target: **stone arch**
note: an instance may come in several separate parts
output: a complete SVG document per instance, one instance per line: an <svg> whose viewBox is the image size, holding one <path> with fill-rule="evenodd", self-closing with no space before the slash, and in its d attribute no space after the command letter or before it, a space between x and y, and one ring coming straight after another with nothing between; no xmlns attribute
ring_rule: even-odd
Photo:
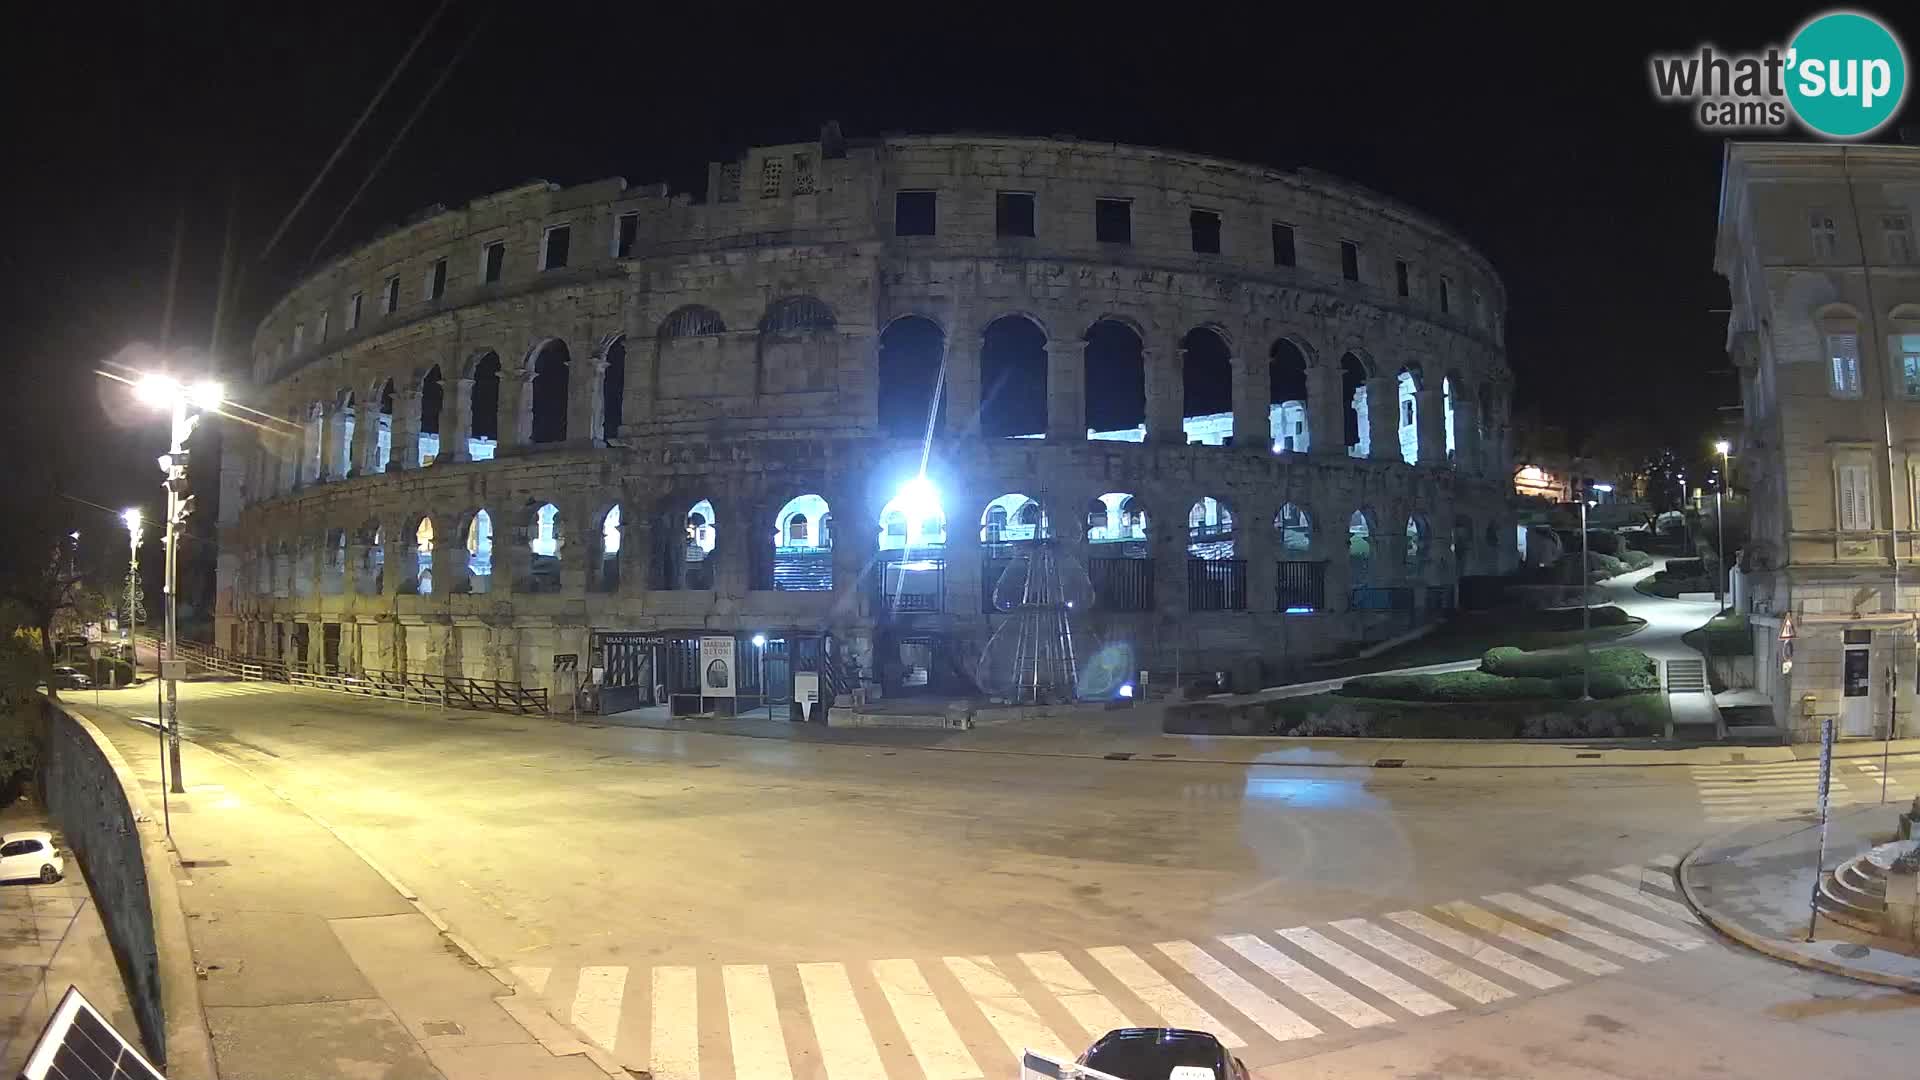
<svg viewBox="0 0 1920 1080"><path fill-rule="evenodd" d="M1420 464L1420 434L1421 424L1419 394L1426 389L1426 377L1418 362L1408 362L1400 368L1395 377L1395 405L1399 455L1407 465Z"/></svg>
<svg viewBox="0 0 1920 1080"><path fill-rule="evenodd" d="M1233 435L1233 380L1230 337L1218 326L1202 324L1188 331L1180 340L1182 367L1182 418L1185 442L1221 445Z"/></svg>
<svg viewBox="0 0 1920 1080"><path fill-rule="evenodd" d="M928 433L929 417L938 395L937 415L932 422L936 430L946 426L947 391L945 376L945 335L938 323L921 315L905 315L891 320L879 335L877 359L877 421L881 434L901 438L923 438Z"/></svg>
<svg viewBox="0 0 1920 1080"><path fill-rule="evenodd" d="M1443 447L1448 462L1455 461L1458 449L1459 436L1456 419L1459 396L1463 383L1457 369L1451 369L1442 376L1441 388L1442 400L1441 404Z"/></svg>
<svg viewBox="0 0 1920 1080"><path fill-rule="evenodd" d="M1270 429L1274 452L1308 453L1311 448L1312 391L1308 372L1313 363L1308 349L1297 338L1282 336L1270 346L1268 369Z"/></svg>
<svg viewBox="0 0 1920 1080"><path fill-rule="evenodd" d="M1405 544L1403 553L1405 574L1408 580L1416 583L1424 580L1431 561L1431 527L1424 513L1416 511L1408 514L1405 527Z"/></svg>
<svg viewBox="0 0 1920 1080"><path fill-rule="evenodd" d="M1280 556L1283 561L1303 561L1310 558L1313 548L1313 519L1306 506L1289 500L1276 512L1274 523L1278 535Z"/></svg>
<svg viewBox="0 0 1920 1080"><path fill-rule="evenodd" d="M325 529L320 569L320 594L325 595L343 595L347 590L347 566L348 532L343 526Z"/></svg>
<svg viewBox="0 0 1920 1080"><path fill-rule="evenodd" d="M466 432L474 449L471 455L476 460L482 458L477 444L485 443L488 450L486 456L491 457L491 451L501 440L500 403L503 375L502 366L498 353L488 349L472 363L472 384L469 405L470 417Z"/></svg>
<svg viewBox="0 0 1920 1080"><path fill-rule="evenodd" d="M600 374L600 401L596 418L598 430L592 433L594 438L604 440L619 437L624 419L624 405L627 351L625 333L615 333L603 342L599 350L599 356L604 366Z"/></svg>
<svg viewBox="0 0 1920 1080"><path fill-rule="evenodd" d="M393 467L393 448L396 395L394 380L390 377L376 383L369 396L369 402L374 404L375 409L370 418L377 426L367 445L367 467L371 473L384 473Z"/></svg>
<svg viewBox="0 0 1920 1080"><path fill-rule="evenodd" d="M655 335L663 341L692 337L715 336L725 333L727 328L721 316L712 308L697 304L689 304L676 309L662 320Z"/></svg>
<svg viewBox="0 0 1920 1080"><path fill-rule="evenodd" d="M418 426L419 433L416 454L416 467L426 467L439 459L442 435L440 422L445 388L440 366L435 363L425 372L420 381Z"/></svg>
<svg viewBox="0 0 1920 1080"><path fill-rule="evenodd" d="M772 588L779 591L831 591L834 587L832 551L833 543L833 524L830 506L823 496L806 492L787 500L774 515L772 535L774 557L772 563Z"/></svg>
<svg viewBox="0 0 1920 1080"><path fill-rule="evenodd" d="M1114 545L1125 549L1124 557L1147 558L1146 546L1151 538L1149 514L1143 502L1130 492L1107 492L1088 502L1086 540L1095 545Z"/></svg>
<svg viewBox="0 0 1920 1080"><path fill-rule="evenodd" d="M620 584L620 556L626 542L626 517L619 502L615 501L596 508L588 519L590 530L588 538L591 553L587 586L589 591L603 593L618 592Z"/></svg>
<svg viewBox="0 0 1920 1080"><path fill-rule="evenodd" d="M369 518L360 525L356 533L356 540L360 547L361 557L355 571L355 592L360 595L379 596L384 592L385 572L385 551L383 526L377 518Z"/></svg>
<svg viewBox="0 0 1920 1080"><path fill-rule="evenodd" d="M947 534L947 520L939 494L924 477L918 477L908 483L882 506L877 522L879 529L877 545L881 553L902 553L944 550Z"/></svg>
<svg viewBox="0 0 1920 1080"><path fill-rule="evenodd" d="M1048 358L1046 331L1037 319L1020 312L997 317L981 331L979 357L981 387L980 394L979 433L989 438L1043 437L1047 429Z"/></svg>
<svg viewBox="0 0 1920 1080"><path fill-rule="evenodd" d="M760 321L759 330L764 336L798 336L836 329L837 321L832 308L818 298L808 295L796 295L776 300L769 305Z"/></svg>
<svg viewBox="0 0 1920 1080"><path fill-rule="evenodd" d="M981 542L985 545L1015 544L1048 538L1052 536L1050 519L1041 501L1020 493L1006 493L989 500L983 507L979 522Z"/></svg>
<svg viewBox="0 0 1920 1080"><path fill-rule="evenodd" d="M1225 501L1209 496L1203 496L1191 505L1187 520L1188 558L1206 561L1230 560L1236 558L1235 519L1230 507Z"/></svg>
<svg viewBox="0 0 1920 1080"><path fill-rule="evenodd" d="M529 499L519 528L525 539L524 545L528 556L528 575L519 591L531 593L551 593L560 591L562 582L562 561L565 544L564 521L559 507L555 502Z"/></svg>
<svg viewBox="0 0 1920 1080"><path fill-rule="evenodd" d="M409 568L409 575L402 591L424 595L431 595L433 591L432 577L436 528L431 514L419 514L409 519L407 534L414 556Z"/></svg>
<svg viewBox="0 0 1920 1080"><path fill-rule="evenodd" d="M551 337L538 343L528 352L525 369L526 391L522 396L519 423L532 443L563 443L568 435L570 354L563 340Z"/></svg>
<svg viewBox="0 0 1920 1080"><path fill-rule="evenodd" d="M832 386L836 382L840 354L836 315L828 305L814 296L799 295L782 298L770 304L760 320L755 348L754 384L755 394Z"/></svg>
<svg viewBox="0 0 1920 1080"><path fill-rule="evenodd" d="M1463 576L1471 573L1477 561L1475 549L1476 533L1470 517L1463 513L1455 515L1452 533L1451 548L1456 575Z"/></svg>
<svg viewBox="0 0 1920 1080"><path fill-rule="evenodd" d="M1360 506L1349 515L1347 533L1347 556L1350 583L1355 589L1372 585L1377 565L1376 549L1379 539L1377 528L1377 516L1370 506Z"/></svg>
<svg viewBox="0 0 1920 1080"><path fill-rule="evenodd" d="M490 592L494 565L496 533L494 524L488 511L482 508L466 516L462 532L467 558L467 585L470 592L482 594Z"/></svg>
<svg viewBox="0 0 1920 1080"><path fill-rule="evenodd" d="M1144 441L1146 414L1145 334L1132 319L1107 314L1089 326L1083 337L1085 342L1083 391L1087 425L1092 439L1115 441Z"/></svg>
<svg viewBox="0 0 1920 1080"><path fill-rule="evenodd" d="M1361 354L1351 350L1343 354L1340 363L1343 434L1348 457L1367 458L1371 450L1371 442L1368 394L1368 381L1372 370L1368 362Z"/></svg>

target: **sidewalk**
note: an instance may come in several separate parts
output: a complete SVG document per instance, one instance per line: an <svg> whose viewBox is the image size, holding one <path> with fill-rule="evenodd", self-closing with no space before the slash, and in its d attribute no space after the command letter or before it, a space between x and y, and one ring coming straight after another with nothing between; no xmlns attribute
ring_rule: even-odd
<svg viewBox="0 0 1920 1080"><path fill-rule="evenodd" d="M609 1075L563 1027L524 997L516 998L502 974L454 937L395 880L243 769L189 741L181 744L188 792L168 797L173 842L191 878L179 883L218 1071L223 1080L303 1080L310 1077L379 1076L386 1080L600 1080ZM105 732L143 782L141 796L161 812L158 735L153 729L80 702L67 702Z"/></svg>
<svg viewBox="0 0 1920 1080"><path fill-rule="evenodd" d="M105 1018L137 1047L141 1036L126 995L122 977L77 859L48 820L43 807L24 799L0 812L0 833L41 830L54 832L65 860L65 878L51 885L23 882L0 885L0 1076L16 1076L52 1012L69 986L76 986Z"/></svg>
<svg viewBox="0 0 1920 1080"><path fill-rule="evenodd" d="M1898 949L1894 943L1821 917L1814 926L1814 941L1807 942L1811 896L1816 880L1819 834L1818 820L1804 819L1750 825L1706 841L1681 861L1678 877L1684 896L1707 923L1747 947L1791 964L1920 993L1920 957ZM1824 866L1827 871L1893 834L1901 805L1849 807L1833 813L1829 820Z"/></svg>

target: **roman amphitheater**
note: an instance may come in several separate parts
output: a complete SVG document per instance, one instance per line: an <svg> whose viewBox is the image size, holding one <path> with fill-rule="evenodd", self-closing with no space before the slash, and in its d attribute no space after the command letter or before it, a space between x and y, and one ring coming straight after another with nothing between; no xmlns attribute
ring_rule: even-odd
<svg viewBox="0 0 1920 1080"><path fill-rule="evenodd" d="M599 708L703 708L702 642L732 638L739 699L785 699L799 674L825 670L833 687L879 698L973 695L1000 572L1043 538L1085 567L1093 592L1075 622L1155 682L1263 661L1269 672L1412 627L1452 605L1456 580L1513 563L1504 288L1490 264L1452 232L1391 199L1333 178L1147 148L1056 139L941 135L844 140L831 128L816 142L758 148L710 166L699 197L612 179L567 188L539 181L419 215L302 280L259 324L244 403L280 420L266 432L229 424L222 458L217 646L318 671L426 673L552 688L554 707L600 667Z"/></svg>

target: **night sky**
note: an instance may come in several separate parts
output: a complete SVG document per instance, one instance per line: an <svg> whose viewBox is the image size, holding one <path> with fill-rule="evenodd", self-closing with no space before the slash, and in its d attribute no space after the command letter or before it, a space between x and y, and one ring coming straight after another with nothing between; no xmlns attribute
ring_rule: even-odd
<svg viewBox="0 0 1920 1080"><path fill-rule="evenodd" d="M1693 128L1686 110L1651 100L1647 53L1780 42L1816 7L1726 6L1714 14L1676 13L1676 5L1591 7L1579 41L1568 13L1535 23L1509 9L1441 5L1434 20L1352 4L1353 19L1317 21L1292 4L1279 22L1197 8L1102 6L1048 15L1045 6L897 5L860 17L837 5L718 5L683 14L657 5L451 1L408 68L274 252L261 258L268 238L438 3L19 5L9 9L6 198L0 343L16 411L11 438L83 443L87 453L73 493L111 507L156 497L162 426L103 390L91 370L129 341L157 339L177 214L187 226L173 343L205 346L228 204L243 278L229 341L248 341L254 320L297 275L420 100L459 54L442 88L320 255L321 259L434 202L450 205L536 177L567 184L616 175L699 191L707 161L747 145L811 138L833 118L851 135L956 130L1081 137L1170 146L1283 167L1312 166L1392 195L1453 226L1492 259L1510 289L1509 348L1519 406L1578 436L1603 437L1619 416L1639 417L1689 446L1739 397L1723 351L1725 285L1711 272L1721 143Z"/></svg>

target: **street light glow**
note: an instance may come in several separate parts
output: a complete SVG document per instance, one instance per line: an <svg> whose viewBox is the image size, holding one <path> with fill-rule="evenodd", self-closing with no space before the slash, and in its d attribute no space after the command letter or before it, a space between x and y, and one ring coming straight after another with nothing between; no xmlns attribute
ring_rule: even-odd
<svg viewBox="0 0 1920 1080"><path fill-rule="evenodd" d="M169 376L159 373L146 373L134 385L135 395L142 403L152 407L163 407L170 406L182 392L179 383Z"/></svg>
<svg viewBox="0 0 1920 1080"><path fill-rule="evenodd" d="M216 381L204 380L193 385L188 392L188 401L200 409L211 411L219 407L224 397L224 386Z"/></svg>
<svg viewBox="0 0 1920 1080"><path fill-rule="evenodd" d="M1615 488L1609 483L1595 483L1591 485L1592 490L1605 493L1611 493Z"/></svg>
<svg viewBox="0 0 1920 1080"><path fill-rule="evenodd" d="M767 643L767 639L764 634L754 634L750 642L757 648L764 648Z"/></svg>
<svg viewBox="0 0 1920 1080"><path fill-rule="evenodd" d="M1714 451L1723 457L1729 454L1731 447L1729 441L1721 440L1714 444Z"/></svg>
<svg viewBox="0 0 1920 1080"><path fill-rule="evenodd" d="M131 507L124 510L121 515L122 520L130 531L139 529L142 519L142 510L137 507Z"/></svg>

